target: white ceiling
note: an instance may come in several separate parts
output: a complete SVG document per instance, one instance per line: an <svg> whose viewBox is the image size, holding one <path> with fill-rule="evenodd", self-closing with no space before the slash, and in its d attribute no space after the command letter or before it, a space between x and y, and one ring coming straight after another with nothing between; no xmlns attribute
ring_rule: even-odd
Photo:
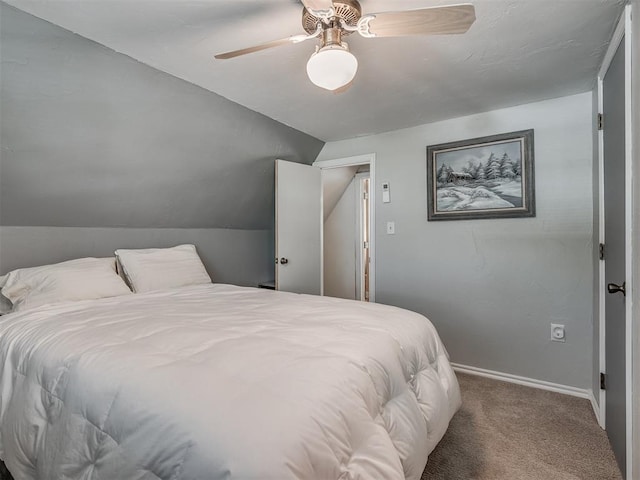
<svg viewBox="0 0 640 480"><path fill-rule="evenodd" d="M476 8L477 21L465 35L366 39L354 34L346 39L359 61L359 71L351 88L343 94L334 94L314 87L306 77L305 64L314 48L314 41L280 47L226 61L214 60L213 54L301 33L301 4L295 0L6 0L9 4L132 57L146 64L198 85L281 122L326 141L362 136L589 90L594 86L596 74L624 0L472 0ZM390 10L401 10L456 3L456 0L360 0L365 13Z"/></svg>

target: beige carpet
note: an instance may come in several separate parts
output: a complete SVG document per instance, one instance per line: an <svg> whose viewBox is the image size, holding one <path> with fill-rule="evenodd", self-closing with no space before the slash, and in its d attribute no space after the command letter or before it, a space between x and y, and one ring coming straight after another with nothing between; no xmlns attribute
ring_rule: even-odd
<svg viewBox="0 0 640 480"><path fill-rule="evenodd" d="M605 433L598 425L588 400L470 375L458 374L463 396L463 405L450 424L449 430L429 458L422 480L622 480Z"/></svg>

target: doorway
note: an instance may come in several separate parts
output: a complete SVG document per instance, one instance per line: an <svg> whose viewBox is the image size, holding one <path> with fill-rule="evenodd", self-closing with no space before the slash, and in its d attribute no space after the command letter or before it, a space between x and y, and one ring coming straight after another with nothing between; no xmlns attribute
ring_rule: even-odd
<svg viewBox="0 0 640 480"><path fill-rule="evenodd" d="M323 291L326 296L365 301L369 301L369 284L368 277L370 256L369 251L369 164L322 169L323 220Z"/></svg>
<svg viewBox="0 0 640 480"><path fill-rule="evenodd" d="M323 214L322 257L323 272L322 277L323 295L365 301L375 301L375 180L375 155L371 154L332 160L320 161L313 164L321 169L322 175Z"/></svg>

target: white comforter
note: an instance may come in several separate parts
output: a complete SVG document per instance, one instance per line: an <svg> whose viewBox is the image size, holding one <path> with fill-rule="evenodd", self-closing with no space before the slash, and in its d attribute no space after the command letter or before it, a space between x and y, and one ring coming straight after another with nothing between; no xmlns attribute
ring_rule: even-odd
<svg viewBox="0 0 640 480"><path fill-rule="evenodd" d="M420 315L396 307L217 284L109 299L62 304L0 317L0 455L17 480L22 479L199 479L284 479L419 479L431 451L441 438L460 403L459 388L445 350L431 323Z"/></svg>

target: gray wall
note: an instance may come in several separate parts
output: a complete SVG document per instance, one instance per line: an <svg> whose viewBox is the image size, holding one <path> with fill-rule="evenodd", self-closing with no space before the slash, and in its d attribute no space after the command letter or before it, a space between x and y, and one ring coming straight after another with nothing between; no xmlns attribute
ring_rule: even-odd
<svg viewBox="0 0 640 480"><path fill-rule="evenodd" d="M271 232L266 230L198 229L105 228L69 227L12 227L2 226L0 230L0 274L19 268L58 262L86 256L112 256L114 251L119 248L131 248L168 247L183 243L191 243L197 245L199 253L213 281L250 286L255 286L271 279L272 257L268 249Z"/></svg>
<svg viewBox="0 0 640 480"><path fill-rule="evenodd" d="M453 362L586 389L592 386L592 157L591 92L357 139L327 143L317 160L324 160L374 152L376 156L376 269L376 298L378 302L401 306L427 315L438 328ZM427 222L426 183L426 146L440 143L530 128L535 129L535 158L537 214L536 218ZM551 322L566 324L567 343L549 341ZM392 203L381 204L381 183L390 181ZM386 221L396 221L396 235L385 235Z"/></svg>
<svg viewBox="0 0 640 480"><path fill-rule="evenodd" d="M0 110L3 114L0 129L0 228L6 240L8 226L111 227L111 239L127 228L231 229L263 232L273 228L273 179L275 158L311 164L324 144L320 141L205 90L147 66L93 42L0 2ZM3 270L19 264L8 259L23 257L20 244L2 244ZM271 258L272 241L268 238L265 245L257 248ZM222 246L228 255L238 257L231 241ZM161 239L162 229L148 233L149 241ZM120 247L130 237L123 235L120 242L109 242L110 246ZM184 238L206 238L195 232L185 232ZM264 233L255 233L255 238L267 238ZM180 235L170 236L177 242L182 242ZM28 235L49 231L33 230ZM70 239L76 231L64 235ZM142 240L139 246L151 246ZM240 243L244 234L237 233Z"/></svg>

